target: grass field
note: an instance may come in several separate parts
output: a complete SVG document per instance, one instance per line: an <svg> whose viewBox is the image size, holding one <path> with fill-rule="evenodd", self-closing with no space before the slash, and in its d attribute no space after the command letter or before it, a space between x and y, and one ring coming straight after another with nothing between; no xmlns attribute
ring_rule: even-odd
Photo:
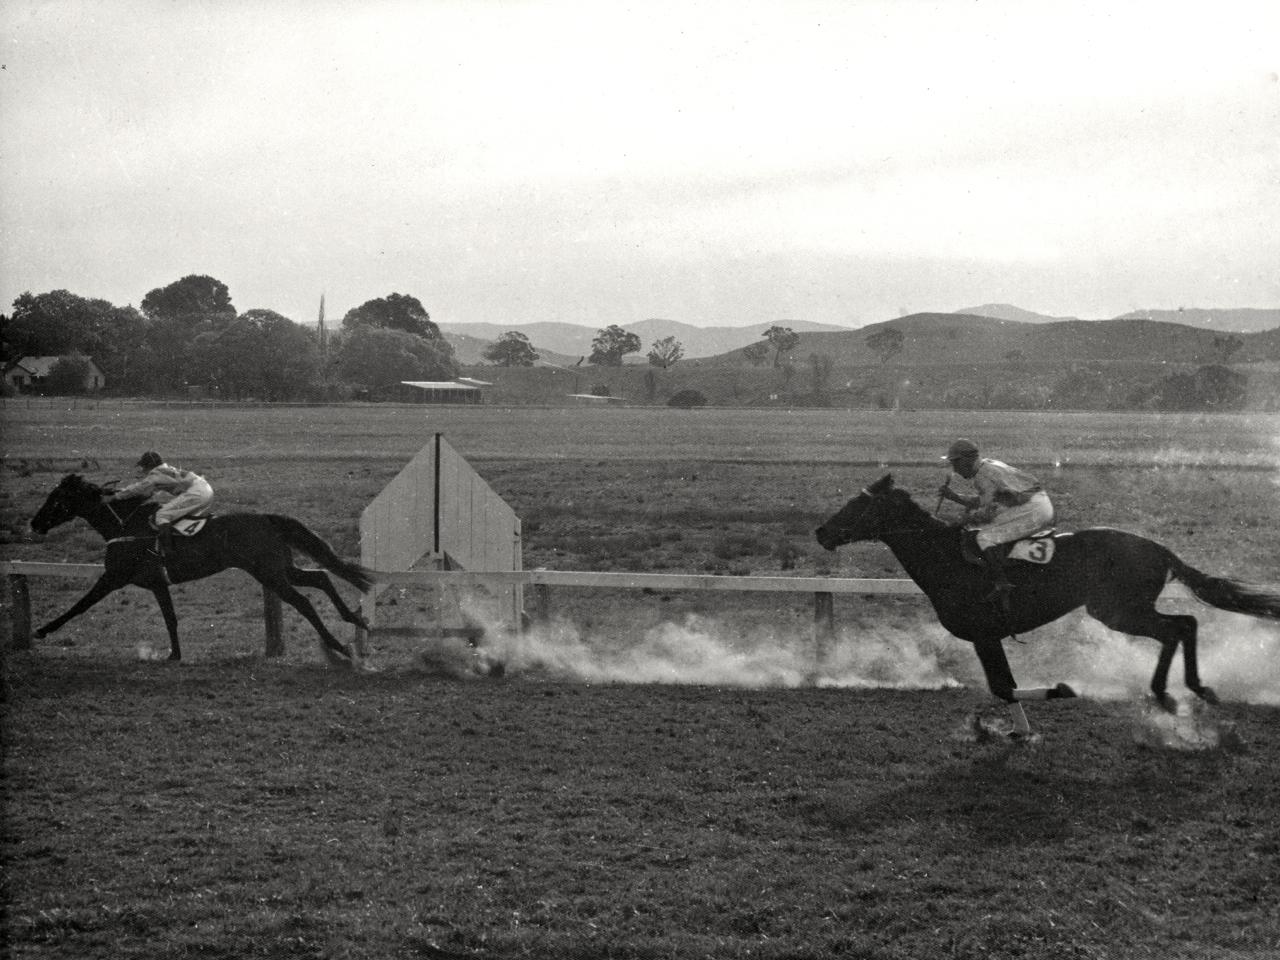
<svg viewBox="0 0 1280 960"><path fill-rule="evenodd" d="M1015 673L1026 682L1076 681L1087 697L1029 708L1040 740L1016 747L989 733L998 726L968 646L947 638L918 600L838 600L839 644L818 687L806 675L810 606L752 595L557 592L553 627L513 649L507 679L461 681L428 669L413 638L378 640L372 673L328 671L303 623L287 614L287 656L262 660L259 592L245 576L231 573L175 590L187 660L176 666L143 659L165 642L150 596L123 591L50 639L4 661L4 939L15 957L1058 957L1258 960L1280 952L1280 628L1191 608L1202 616L1202 673L1228 700L1221 708L1172 720L1151 714L1140 697L1156 651L1070 618L1009 647ZM76 468L97 479L132 475L130 464L148 446L209 473L223 509L272 509L298 517L354 556L358 511L438 429L524 518L527 567L900 577L889 551L873 543L827 555L811 541L815 524L887 468L931 507L939 449L961 432L1043 476L1069 527L1106 522L1157 538L1206 571L1278 583L1280 418L901 414L806 412L344 408L58 407L7 403L0 550L6 558L96 561L102 545L80 524L31 543L24 524L62 473ZM38 623L67 606L81 588L42 580L32 586ZM387 615L426 621L430 598L389 594Z"/></svg>

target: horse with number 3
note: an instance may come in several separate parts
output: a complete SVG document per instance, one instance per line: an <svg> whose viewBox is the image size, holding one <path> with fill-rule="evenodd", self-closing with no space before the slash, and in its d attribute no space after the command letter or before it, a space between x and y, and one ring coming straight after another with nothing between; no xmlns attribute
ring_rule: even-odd
<svg viewBox="0 0 1280 960"><path fill-rule="evenodd" d="M234 513L209 518L200 532L192 537L174 536L173 553L162 560L157 550L156 533L151 521L157 506L136 498L107 503L112 490L93 483L76 474L69 474L56 486L29 524L38 535L75 518L85 519L107 542L104 573L85 595L66 612L37 630L36 637L49 635L117 589L132 585L149 590L157 600L170 638L170 660L181 660L177 621L168 585L202 579L232 567L244 570L294 608L317 630L326 657L334 664L351 664L351 650L334 637L309 601L296 587L318 588L328 596L344 621L368 630L365 618L345 604L324 569L365 592L372 586L372 571L339 558L321 538L295 519L278 514ZM294 564L294 549L320 564L324 570L306 570Z"/></svg>
<svg viewBox="0 0 1280 960"><path fill-rule="evenodd" d="M1169 580L1181 580L1198 599L1220 609L1261 618L1280 619L1280 594L1240 581L1207 575L1182 561L1168 548L1144 537L1112 528L1091 528L1056 534L1048 541L1031 545L1030 561L1043 561L1051 548L1053 557L1047 562L1008 562L1007 572L1015 587L1004 604L982 601L989 588L986 573L963 557L962 528L943 522L927 512L886 475L852 499L814 531L820 545L829 550L854 542L876 540L885 543L930 601L941 624L956 637L973 644L992 694L1010 704L1017 735L1030 733L1020 701L1075 697L1075 692L1066 684L1034 689L1018 688L1003 648L1003 639L1047 624L1082 606L1088 614L1115 631L1157 639L1161 646L1150 688L1162 708L1175 712L1177 703L1167 692L1167 677L1176 652L1182 648L1185 686L1207 704L1219 702L1213 690L1200 681L1197 659L1197 620L1194 616L1162 613L1154 605Z"/></svg>

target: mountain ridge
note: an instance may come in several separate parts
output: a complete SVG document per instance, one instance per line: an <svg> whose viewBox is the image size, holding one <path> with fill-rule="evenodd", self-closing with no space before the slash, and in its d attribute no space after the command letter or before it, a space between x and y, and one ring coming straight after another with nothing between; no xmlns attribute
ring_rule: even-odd
<svg viewBox="0 0 1280 960"><path fill-rule="evenodd" d="M789 327L802 338L791 354L792 363L801 363L812 354L832 356L842 363L878 363L881 358L864 344L867 336L894 326L905 334L903 350L891 358L894 363L938 362L939 357L966 362L1001 360L1011 353L1033 358L1050 356L1069 361L1146 360L1204 364L1218 360L1274 359L1280 346L1280 309L1237 308L1222 310L1203 308L1172 311L1138 311L1108 320L1052 317L1007 304L993 303L954 312L924 312L853 328L795 320L759 323L743 327L703 327L658 317L619 326L641 338L641 351L627 356L627 363L642 363L654 341L672 335L684 347L684 360L742 362L741 349L760 341L772 326ZM541 365L570 367L591 354L591 343L601 328L555 321L541 321L527 324L439 323L442 334L454 345L460 363L483 364L483 351L507 331L523 332L540 355ZM1233 348L1230 338L1242 341Z"/></svg>
<svg viewBox="0 0 1280 960"><path fill-rule="evenodd" d="M636 333L642 340L640 356L644 356L656 340L672 335L682 344L685 357L691 359L720 355L760 340L768 329L774 326L788 327L797 332L836 332L852 328L800 320L782 320L742 326L715 326L699 327L688 323L660 318L650 318L629 324L618 325L625 331ZM597 327L554 321L538 321L526 324L468 323L442 323L437 325L448 340L450 336L468 337L493 342L506 332L513 331L523 333L539 353L550 352L573 358L590 355L594 338L606 325Z"/></svg>
<svg viewBox="0 0 1280 960"><path fill-rule="evenodd" d="M1159 309L1141 309L1110 318L1083 322L1103 322L1140 319L1182 324L1188 326L1216 330L1221 333L1239 333L1260 332L1280 326L1280 308L1179 308L1175 310ZM1074 316L1057 317L1042 314L1005 303L990 303L953 312L957 314L974 315L1030 323L1048 323L1082 320Z"/></svg>

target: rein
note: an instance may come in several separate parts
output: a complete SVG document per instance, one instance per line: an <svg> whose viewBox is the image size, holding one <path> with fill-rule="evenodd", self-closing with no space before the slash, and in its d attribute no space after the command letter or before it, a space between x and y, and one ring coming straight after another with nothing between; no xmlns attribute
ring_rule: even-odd
<svg viewBox="0 0 1280 960"><path fill-rule="evenodd" d="M105 507L119 526L122 532L127 529L128 524L137 513L142 508L146 501L142 500L137 501L135 506L127 515L122 518L113 505L111 500L105 498L100 501L101 506Z"/></svg>

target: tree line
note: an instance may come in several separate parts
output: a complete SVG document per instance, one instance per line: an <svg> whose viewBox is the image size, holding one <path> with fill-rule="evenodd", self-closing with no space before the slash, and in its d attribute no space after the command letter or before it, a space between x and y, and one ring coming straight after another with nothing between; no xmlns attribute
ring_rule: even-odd
<svg viewBox="0 0 1280 960"><path fill-rule="evenodd" d="M270 309L235 310L226 284L206 275L190 275L148 292L139 307L123 306L61 290L18 296L10 315L0 317L0 343L6 363L27 356L56 356L64 358L43 386L51 392L72 386L76 378L59 371L91 360L104 373L108 392L123 395L178 396L197 390L228 399L298 400L339 398L363 391L385 391L405 379L451 379L459 370L454 352L417 298L397 293L371 300L345 313L339 329L330 334L297 323Z"/></svg>

